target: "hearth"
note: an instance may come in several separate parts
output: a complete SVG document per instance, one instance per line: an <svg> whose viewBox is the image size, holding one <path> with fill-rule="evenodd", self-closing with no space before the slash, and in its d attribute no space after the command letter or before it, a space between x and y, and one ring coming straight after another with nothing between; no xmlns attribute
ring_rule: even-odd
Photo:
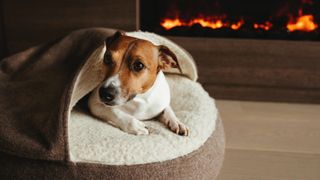
<svg viewBox="0 0 320 180"><path fill-rule="evenodd" d="M256 38L263 39L310 40L320 40L320 0L261 0L257 1L247 0L179 0L140 0L140 29L154 32L165 35L201 37Z"/></svg>

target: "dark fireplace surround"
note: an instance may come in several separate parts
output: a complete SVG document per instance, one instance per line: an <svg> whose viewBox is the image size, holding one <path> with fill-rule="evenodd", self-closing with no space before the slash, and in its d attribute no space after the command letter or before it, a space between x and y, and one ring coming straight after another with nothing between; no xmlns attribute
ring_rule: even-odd
<svg viewBox="0 0 320 180"><path fill-rule="evenodd" d="M243 28L242 34L228 33L228 30L221 28L214 32L209 33L211 37L205 37L204 32L208 31L208 28L199 33L192 33L192 30L198 30L199 25L188 27L179 27L172 31L167 31L162 27L160 27L161 19L156 20L151 13L148 17L142 10L146 7L140 3L147 2L147 0L139 0L137 6L137 29L140 29L155 32L164 35L189 51L194 57L199 69L199 80L210 94L219 99L233 99L261 101L298 102L320 103L320 52L319 31L318 29L311 32L296 31L292 33L279 28L284 35L280 35L274 32L270 33L261 33L261 31L254 31ZM155 11L149 3L147 12L153 12L159 16L166 14L160 11ZM315 17L315 21L319 22L320 14ZM150 28L150 24L142 24L152 22L153 28ZM154 6L160 9L159 3ZM253 35L248 35L248 31L253 33ZM191 31L191 35L187 33Z"/></svg>

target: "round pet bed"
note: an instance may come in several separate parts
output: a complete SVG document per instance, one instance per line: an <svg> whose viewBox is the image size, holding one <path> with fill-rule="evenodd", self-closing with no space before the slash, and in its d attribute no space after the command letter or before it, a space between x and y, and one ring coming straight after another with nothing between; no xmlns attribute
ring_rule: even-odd
<svg viewBox="0 0 320 180"><path fill-rule="evenodd" d="M75 104L92 90L101 79L97 72L97 68L101 60L100 53L103 48L103 40L115 32L111 29L96 28L77 31L56 41L33 48L10 57L3 60L0 75L0 105L0 109L8 111L0 115L0 179L7 179L170 179L215 179L222 165L224 156L224 134L223 127L213 100L196 80L197 72L192 57L183 49L165 38L149 33L136 32L127 34L147 39L156 44L164 44L173 50L176 54L182 67L183 75L176 72L167 72L166 77L169 83L172 95L171 104L178 118L189 127L190 133L188 137L176 135L159 122L152 120L145 122L151 134L143 136L130 135L106 123L94 118L89 112ZM48 78L52 84L48 85ZM22 87L25 91L19 92ZM69 59L78 59L73 61Z"/></svg>

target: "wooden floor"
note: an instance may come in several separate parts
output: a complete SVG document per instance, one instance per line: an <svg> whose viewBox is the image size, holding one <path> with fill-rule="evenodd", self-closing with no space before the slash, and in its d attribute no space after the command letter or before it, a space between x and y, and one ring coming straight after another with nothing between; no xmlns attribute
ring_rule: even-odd
<svg viewBox="0 0 320 180"><path fill-rule="evenodd" d="M221 113L225 129L227 142L226 145L226 154L224 164L220 174L218 180L314 180L320 180L320 105L296 104L235 101L217 100L217 105Z"/></svg>

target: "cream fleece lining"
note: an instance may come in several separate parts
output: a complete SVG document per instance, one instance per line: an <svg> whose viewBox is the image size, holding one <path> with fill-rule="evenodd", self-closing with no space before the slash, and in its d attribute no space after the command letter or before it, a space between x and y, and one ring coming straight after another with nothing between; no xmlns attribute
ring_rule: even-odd
<svg viewBox="0 0 320 180"><path fill-rule="evenodd" d="M144 121L149 129L151 135L137 136L128 134L104 122L100 121L89 115L79 111L73 111L68 124L70 156L72 162L84 162L105 164L112 165L125 165L142 164L170 160L185 155L196 150L203 145L213 132L215 128L215 122L218 114L214 102L200 84L192 81L184 77L176 75L166 75L172 95L171 104L178 118L190 128L190 135L187 137L179 136L173 133L160 123L155 121Z"/></svg>

